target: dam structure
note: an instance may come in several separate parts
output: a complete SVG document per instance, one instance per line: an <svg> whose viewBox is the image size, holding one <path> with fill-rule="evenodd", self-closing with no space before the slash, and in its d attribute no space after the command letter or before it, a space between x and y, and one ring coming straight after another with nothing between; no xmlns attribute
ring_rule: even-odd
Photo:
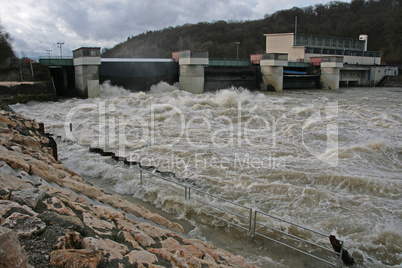
<svg viewBox="0 0 402 268"><path fill-rule="evenodd" d="M121 86L132 91L147 91L153 85L162 81L172 84L179 82L180 89L198 94L230 87L242 87L250 90L273 91L280 91L290 89L336 89L349 86L379 86L387 77L398 75L398 66L381 65L381 53L367 51L368 35L360 35L359 40L331 37L323 37L310 35L289 33L265 34L266 40L266 53L251 55L249 59L225 59L209 58L208 50L185 50L172 53L172 58L101 58L100 48L88 47L79 48L73 51L73 58L59 58L41 57L39 63L49 66L54 83L57 95L76 95L86 98L97 97L99 93L99 84L109 80L114 85Z"/></svg>

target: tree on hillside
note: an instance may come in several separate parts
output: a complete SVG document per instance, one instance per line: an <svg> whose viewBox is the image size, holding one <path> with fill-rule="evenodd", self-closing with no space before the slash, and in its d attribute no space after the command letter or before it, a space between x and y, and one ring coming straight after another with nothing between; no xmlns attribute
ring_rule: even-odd
<svg viewBox="0 0 402 268"><path fill-rule="evenodd" d="M126 42L119 44L103 53L102 57L171 57L171 52L187 49L208 49L210 58L236 58L236 42L239 42L239 58L248 58L250 54L264 53L265 47L265 41L264 34L294 32L295 18L298 17L298 32L305 34L350 38L357 39L361 33L369 35L368 50L373 51L383 51L382 62L390 64L402 64L402 58L402 24L401 0L353 0L349 3L338 1L332 1L326 4L319 4L302 8L295 7L291 9L278 11L272 14L267 14L260 20L240 22L232 21L200 22L194 25L186 24L182 26L170 27L157 31L150 31L128 38Z"/></svg>
<svg viewBox="0 0 402 268"><path fill-rule="evenodd" d="M13 41L12 40L9 34L1 24L0 26L0 65L2 65L6 63L6 60L14 56L14 54L11 43Z"/></svg>

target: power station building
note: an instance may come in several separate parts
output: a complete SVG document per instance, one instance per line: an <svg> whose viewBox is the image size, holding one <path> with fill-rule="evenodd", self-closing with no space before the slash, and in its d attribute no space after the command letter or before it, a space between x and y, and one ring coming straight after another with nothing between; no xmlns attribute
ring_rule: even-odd
<svg viewBox="0 0 402 268"><path fill-rule="evenodd" d="M379 84L384 77L398 75L398 68L395 66L389 66L381 65L381 52L377 52L367 51L368 35L360 35L358 39L317 36L304 34L286 33L276 33L274 34L265 34L266 40L266 53L282 53L288 55L288 61L290 66L293 62L304 63L308 63L313 66L321 66L322 61L332 57L336 58L336 61L340 61L344 64L340 68L339 79L339 86L373 86Z"/></svg>
<svg viewBox="0 0 402 268"><path fill-rule="evenodd" d="M281 33L277 34L265 34L266 40L266 53L288 53L288 60L292 62L310 62L310 58L314 58L328 56L342 56L344 59L344 64L352 64L377 65L381 64L381 53L367 51L367 47L368 35L360 35L359 40L343 38L318 36L302 34L286 33Z"/></svg>

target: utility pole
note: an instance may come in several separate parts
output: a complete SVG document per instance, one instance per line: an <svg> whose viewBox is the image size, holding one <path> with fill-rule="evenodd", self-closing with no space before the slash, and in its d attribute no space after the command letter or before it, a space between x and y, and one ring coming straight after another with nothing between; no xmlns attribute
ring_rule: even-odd
<svg viewBox="0 0 402 268"><path fill-rule="evenodd" d="M46 52L48 53L48 57L50 60L50 52L53 50L46 50Z"/></svg>
<svg viewBox="0 0 402 268"><path fill-rule="evenodd" d="M63 46L64 42L58 42L56 43L60 46L58 46L60 49L60 56L62 59L62 44Z"/></svg>
<svg viewBox="0 0 402 268"><path fill-rule="evenodd" d="M239 48L240 42L236 42L237 48L237 59L239 59Z"/></svg>
<svg viewBox="0 0 402 268"><path fill-rule="evenodd" d="M295 18L295 27L294 42L294 46L296 46L297 42L296 44L297 32L297 15Z"/></svg>

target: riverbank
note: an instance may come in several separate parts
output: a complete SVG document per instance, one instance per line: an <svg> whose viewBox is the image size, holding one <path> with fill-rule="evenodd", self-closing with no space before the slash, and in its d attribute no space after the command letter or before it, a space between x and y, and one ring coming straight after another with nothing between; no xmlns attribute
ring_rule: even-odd
<svg viewBox="0 0 402 268"><path fill-rule="evenodd" d="M126 201L119 194L111 195L85 182L83 178L63 165L57 158L57 147L52 138L44 134L41 125L34 121L9 111L0 110L0 267L165 267L255 267L245 261L243 257L234 255L222 249L196 239L187 239L181 235L183 230L182 226L148 210L142 206Z"/></svg>

